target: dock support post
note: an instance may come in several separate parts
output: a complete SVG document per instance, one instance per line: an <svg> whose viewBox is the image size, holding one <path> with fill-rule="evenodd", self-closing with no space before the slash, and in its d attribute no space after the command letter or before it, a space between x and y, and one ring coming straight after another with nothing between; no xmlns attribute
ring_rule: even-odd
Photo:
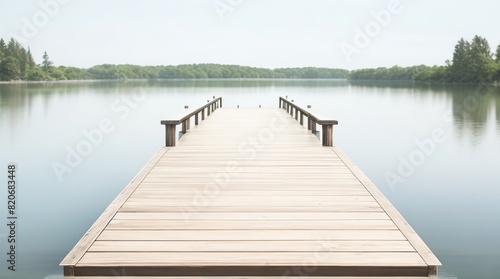
<svg viewBox="0 0 500 279"><path fill-rule="evenodd" d="M186 133L187 131L188 129L189 131L190 125L190 119L188 119L182 122L182 133Z"/></svg>
<svg viewBox="0 0 500 279"><path fill-rule="evenodd" d="M300 125L303 126L304 119L303 118L303 114L301 111L300 116Z"/></svg>
<svg viewBox="0 0 500 279"><path fill-rule="evenodd" d="M195 115L195 125L198 125L199 123L199 117L197 112Z"/></svg>
<svg viewBox="0 0 500 279"><path fill-rule="evenodd" d="M175 135L176 125L174 124L166 124L165 127L166 131L165 136L166 134L165 146L175 146L176 144L176 139Z"/></svg>
<svg viewBox="0 0 500 279"><path fill-rule="evenodd" d="M325 146L333 146L333 124L323 124L322 127L322 145Z"/></svg>
<svg viewBox="0 0 500 279"><path fill-rule="evenodd" d="M202 121L203 120L205 120L205 109L202 109L201 114Z"/></svg>
<svg viewBox="0 0 500 279"><path fill-rule="evenodd" d="M312 118L311 120L311 132L316 135L317 130L316 123Z"/></svg>

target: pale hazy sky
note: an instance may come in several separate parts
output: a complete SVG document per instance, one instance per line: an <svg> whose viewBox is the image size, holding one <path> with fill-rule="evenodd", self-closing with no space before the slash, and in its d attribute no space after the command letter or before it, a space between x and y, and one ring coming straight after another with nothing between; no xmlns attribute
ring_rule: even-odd
<svg viewBox="0 0 500 279"><path fill-rule="evenodd" d="M487 38L493 51L500 42L500 0L453 1L409 0L375 0L367 1L311 0L134 0L0 0L0 36L6 39L14 37L24 45L30 47L37 63L41 62L41 57L45 49L56 65L87 67L102 63L152 65L169 65L203 63L235 64L269 68L309 66L352 69L382 66L443 65L446 59L451 59L454 46L461 37L471 39L476 34Z"/></svg>

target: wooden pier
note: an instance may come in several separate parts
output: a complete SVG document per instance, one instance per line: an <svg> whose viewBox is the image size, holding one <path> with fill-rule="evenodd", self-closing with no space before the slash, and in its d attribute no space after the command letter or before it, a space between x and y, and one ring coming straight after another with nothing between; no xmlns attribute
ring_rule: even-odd
<svg viewBox="0 0 500 279"><path fill-rule="evenodd" d="M117 197L61 263L66 277L97 276L233 276L237 278L263 276L285 277L290 276L361 277L368 276L431 277L435 275L440 262L398 212L376 187L333 142L333 126L338 122L319 118L281 97L277 109L222 109L222 99L218 98L180 120L165 120L166 144ZM176 143L175 125L182 125L181 131L187 133ZM322 126L321 142L315 135L317 125Z"/></svg>

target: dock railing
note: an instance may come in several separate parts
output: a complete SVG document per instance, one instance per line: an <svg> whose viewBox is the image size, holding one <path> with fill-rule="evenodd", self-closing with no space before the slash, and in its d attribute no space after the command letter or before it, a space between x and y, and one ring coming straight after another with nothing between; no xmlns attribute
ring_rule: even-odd
<svg viewBox="0 0 500 279"><path fill-rule="evenodd" d="M279 97L279 107L284 109L293 117L300 122L301 125L304 125L304 116L306 116L308 121L307 127L313 134L317 134L317 124L322 126L322 146L333 146L333 125L338 125L338 120L333 120L321 119L305 109L302 108L290 101L283 97Z"/></svg>
<svg viewBox="0 0 500 279"><path fill-rule="evenodd" d="M165 125L165 146L176 146L176 126L182 124L181 132L184 134L190 129L191 117L195 117L194 121L197 126L200 121L199 115L201 114L201 120L205 120L205 110L206 112L206 116L208 116L217 109L222 107L222 97L214 98L215 98L211 101L181 118L176 120L162 120L160 125Z"/></svg>

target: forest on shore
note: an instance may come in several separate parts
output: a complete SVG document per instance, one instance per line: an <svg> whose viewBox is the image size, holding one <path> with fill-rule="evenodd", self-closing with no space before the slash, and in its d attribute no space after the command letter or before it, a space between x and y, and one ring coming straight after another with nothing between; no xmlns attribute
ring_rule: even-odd
<svg viewBox="0 0 500 279"><path fill-rule="evenodd" d="M232 65L208 64L197 64L170 66L143 66L124 64L119 65L107 64L99 65L86 69L62 66L55 67L45 51L41 64L37 64L33 58L30 49L26 49L12 38L7 43L0 38L0 81L43 81L66 80L102 80L125 79L282 79L333 79L415 81L447 83L459 83L500 82L500 45L496 48L497 52L493 53L486 39L476 35L470 42L464 39L460 39L455 47L452 61L446 61L446 66L429 66L423 65L408 67L394 66L390 68L385 67L353 70L308 67L302 68L289 68L271 69Z"/></svg>

